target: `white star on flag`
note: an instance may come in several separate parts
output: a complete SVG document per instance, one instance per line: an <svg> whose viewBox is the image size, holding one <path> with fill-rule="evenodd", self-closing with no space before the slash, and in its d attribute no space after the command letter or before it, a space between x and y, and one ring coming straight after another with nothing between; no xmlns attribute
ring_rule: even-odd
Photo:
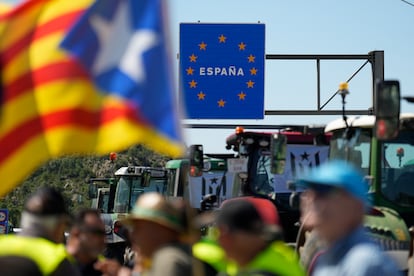
<svg viewBox="0 0 414 276"><path fill-rule="evenodd" d="M143 62L143 53L155 46L159 43L158 35L154 32L149 30L135 30L131 27L130 20L131 14L125 1L121 1L119 5L112 21L107 22L104 18L97 16L91 17L90 22L98 37L101 49L98 52L92 70L94 74L98 75L114 68L118 68L125 74L138 83L145 81L145 70Z"/></svg>

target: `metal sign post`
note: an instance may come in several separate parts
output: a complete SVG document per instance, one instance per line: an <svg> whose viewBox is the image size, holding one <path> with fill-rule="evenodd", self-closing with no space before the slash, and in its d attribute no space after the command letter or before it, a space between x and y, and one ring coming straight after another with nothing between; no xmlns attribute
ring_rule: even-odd
<svg viewBox="0 0 414 276"><path fill-rule="evenodd" d="M8 209L0 209L0 234L7 234L8 232L8 221L9 213Z"/></svg>

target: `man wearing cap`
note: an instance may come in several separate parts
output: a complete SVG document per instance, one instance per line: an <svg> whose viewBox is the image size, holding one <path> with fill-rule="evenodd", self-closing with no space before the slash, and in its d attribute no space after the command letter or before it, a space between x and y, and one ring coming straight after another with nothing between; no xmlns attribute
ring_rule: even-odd
<svg viewBox="0 0 414 276"><path fill-rule="evenodd" d="M146 275L192 275L192 262L191 247L187 244L181 242L182 235L186 232L185 212L183 212L183 207L176 202L167 201L161 194L153 192L148 192L139 197L131 213L123 222L130 230L130 239L133 249L140 253L142 262L142 268Z"/></svg>
<svg viewBox="0 0 414 276"><path fill-rule="evenodd" d="M279 219L276 207L272 202L265 198L240 197L225 201L217 214L216 223L219 233L218 241L225 251L229 261L227 268L227 274L233 275L304 275L304 271L299 264L297 257L294 251L290 248L281 240L282 230L279 225Z"/></svg>
<svg viewBox="0 0 414 276"><path fill-rule="evenodd" d="M334 275L398 275L398 270L394 262L385 255L375 243L371 242L363 227L364 214L368 203L367 197L368 185L359 171L349 163L337 160L325 163L297 181L297 185L308 189L303 193L301 205L301 221L306 225L313 228L326 245L326 250L316 258L315 262L310 268L310 274L315 276Z"/></svg>
<svg viewBox="0 0 414 276"><path fill-rule="evenodd" d="M33 276L40 275L60 275L64 276L73 275L79 275L78 271L72 264L63 244L64 238L64 231L68 224L68 213L66 209L62 195L53 188L43 187L29 197L21 217L21 226L22 230L20 235L5 235L0 237L0 259L1 275L9 275L18 276L29 275Z"/></svg>

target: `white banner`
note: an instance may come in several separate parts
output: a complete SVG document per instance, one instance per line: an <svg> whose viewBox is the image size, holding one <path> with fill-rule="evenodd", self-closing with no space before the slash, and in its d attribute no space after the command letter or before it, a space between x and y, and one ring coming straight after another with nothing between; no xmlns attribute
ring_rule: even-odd
<svg viewBox="0 0 414 276"><path fill-rule="evenodd" d="M288 181L291 181L302 175L307 172L312 168L318 166L328 160L329 146L303 145L287 145L287 149L285 170L282 175L271 175L269 171L269 175L273 176L273 181L274 189L275 193L286 192L291 192L287 187Z"/></svg>
<svg viewBox="0 0 414 276"><path fill-rule="evenodd" d="M284 173L280 175L270 173L270 160L268 156L264 159L262 165L258 164L259 168L259 174L267 174L269 184L273 189L275 193L286 193L291 192L287 186L287 182L295 179L312 168L318 166L327 160L329 151L329 146L302 145L287 145L286 163ZM189 177L189 194L191 206L195 208L200 208L200 203L203 197L207 194L214 194L219 197L218 204L214 207L219 207L222 201L232 197L233 182L236 174L241 171L247 171L247 158L245 159L232 159L228 164L228 172L219 171L213 172L206 172L200 177Z"/></svg>
<svg viewBox="0 0 414 276"><path fill-rule="evenodd" d="M203 197L207 194L214 194L218 196L218 203L216 207L220 206L221 202L230 197L232 193L234 174L232 173L221 171L215 172L204 172L201 177L193 177L189 176L189 180L190 202L191 206L195 208L200 208L200 203Z"/></svg>

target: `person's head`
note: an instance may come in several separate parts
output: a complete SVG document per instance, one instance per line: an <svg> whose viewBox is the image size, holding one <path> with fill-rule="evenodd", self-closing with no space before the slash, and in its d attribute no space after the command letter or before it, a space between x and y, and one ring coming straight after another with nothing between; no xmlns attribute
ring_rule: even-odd
<svg viewBox="0 0 414 276"><path fill-rule="evenodd" d="M75 257L80 262L87 263L96 259L105 249L105 226L100 216L100 211L95 209L82 209L75 214L68 241L67 246L69 253Z"/></svg>
<svg viewBox="0 0 414 276"><path fill-rule="evenodd" d="M216 216L216 223L219 233L218 241L225 251L228 258L233 260L242 266L248 263L262 250L271 242L281 238L281 234L282 230L279 224L279 218L277 210L275 206L270 200L262 198L244 197L240 197L227 200L223 203Z"/></svg>
<svg viewBox="0 0 414 276"><path fill-rule="evenodd" d="M344 161L335 160L327 162L314 169L307 175L297 180L297 185L306 189L302 196L301 207L302 212L301 217L302 223L310 227L314 227L322 237L329 243L331 243L342 238L362 224L366 205L368 204L367 199L368 185L363 176L353 165Z"/></svg>
<svg viewBox="0 0 414 276"><path fill-rule="evenodd" d="M129 238L133 247L137 248L143 256L150 258L157 249L168 243L180 241L181 236L186 230L186 221L183 202L177 200L175 201L169 201L160 194L153 192L147 192L140 196L136 202L132 211L123 222L130 230Z"/></svg>
<svg viewBox="0 0 414 276"><path fill-rule="evenodd" d="M55 242L60 243L64 242L64 233L69 221L69 214L66 208L63 196L56 189L49 187L41 187L29 197L25 204L24 211L22 212L21 221L22 234L26 235L43 237Z"/></svg>

